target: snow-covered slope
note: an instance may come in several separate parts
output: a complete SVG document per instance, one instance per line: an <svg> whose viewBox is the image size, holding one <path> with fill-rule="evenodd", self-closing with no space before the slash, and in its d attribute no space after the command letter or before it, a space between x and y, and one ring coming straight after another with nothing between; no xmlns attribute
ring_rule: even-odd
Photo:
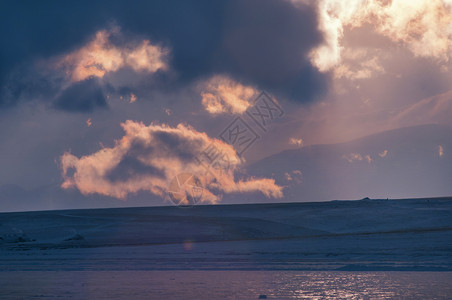
<svg viewBox="0 0 452 300"><path fill-rule="evenodd" d="M436 199L339 201L310 203L202 206L188 207L164 207L52 211L0 214L0 266L4 270L119 269L343 269L452 270L452 198Z"/></svg>

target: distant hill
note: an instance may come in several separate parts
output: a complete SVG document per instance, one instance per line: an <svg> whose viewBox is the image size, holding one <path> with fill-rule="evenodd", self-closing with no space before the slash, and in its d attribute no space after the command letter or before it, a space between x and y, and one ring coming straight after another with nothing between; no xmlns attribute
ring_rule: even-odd
<svg viewBox="0 0 452 300"><path fill-rule="evenodd" d="M430 97L424 99L402 110L390 121L393 125L398 127L405 126L409 126L429 123L440 124L452 124L450 116L452 115L452 89L450 91Z"/></svg>
<svg viewBox="0 0 452 300"><path fill-rule="evenodd" d="M286 186L284 193L286 201L311 201L341 199L360 199L365 197L378 198L395 198L441 196L452 195L452 128L441 125L422 125L388 131L372 135L349 142L329 145L315 145L293 150L287 150L263 159L249 166L248 173L255 176L273 177L278 184ZM247 197L249 202L271 201L260 196Z"/></svg>

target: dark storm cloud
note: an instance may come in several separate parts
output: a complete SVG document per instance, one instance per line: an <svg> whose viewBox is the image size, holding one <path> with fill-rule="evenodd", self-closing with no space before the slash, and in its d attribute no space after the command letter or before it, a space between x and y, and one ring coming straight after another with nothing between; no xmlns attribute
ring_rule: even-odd
<svg viewBox="0 0 452 300"><path fill-rule="evenodd" d="M177 75L166 77L152 84L152 88L177 89L198 79L221 73L230 75L235 79L301 102L308 102L326 90L327 77L312 67L306 57L309 50L319 44L322 38L318 31L314 10L306 6L295 7L288 1L257 0L181 1L170 0L166 1L145 1L134 3L127 1L81 1L70 3L58 1L37 2L33 1L2 2L0 9L0 37L2 44L0 51L0 80L2 92L0 96L0 108L16 103L19 98L10 93L7 98L5 91L11 91L14 79L8 75L20 65L29 63L38 58L48 58L72 51L87 43L95 32L115 24L120 27L124 37L150 40L168 47L170 51L170 70ZM77 103L71 106L58 100L57 107L67 110L88 111L100 104L99 98L94 98L92 103ZM124 43L121 37L112 43Z"/></svg>
<svg viewBox="0 0 452 300"><path fill-rule="evenodd" d="M245 83L256 85L260 88L282 95L301 102L307 102L326 91L327 77L313 68L306 57L309 51L321 42L322 38L317 29L317 22L314 10L306 6L295 7L288 1L256 0L215 1L177 2L167 1L159 4L149 3L138 6L130 6L118 2L116 19L122 28L166 43L171 49L172 58L170 62L172 69L177 72L181 83L190 82L195 79L221 73L225 73ZM132 15L141 17L131 18Z"/></svg>
<svg viewBox="0 0 452 300"><path fill-rule="evenodd" d="M75 83L64 90L62 92L55 100L54 105L56 108L67 111L82 112L90 112L99 107L107 107L106 99L100 86L97 79L92 78L79 82Z"/></svg>
<svg viewBox="0 0 452 300"><path fill-rule="evenodd" d="M19 86L16 82L17 78L11 78L10 73L17 67L30 63L35 59L49 57L71 49L83 43L90 33L98 29L105 21L99 13L101 3L82 1L69 3L61 1L0 1L0 8L0 50L0 108L14 104L18 99L14 94ZM5 90L10 94L4 96Z"/></svg>
<svg viewBox="0 0 452 300"><path fill-rule="evenodd" d="M281 93L293 99L301 101L310 101L324 86L325 82L320 74L313 68L307 60L307 55L311 48L321 42L321 38L316 29L316 19L313 11L305 7L295 8L287 1L237 1L228 9L222 46L230 69L234 76L257 84L263 89Z"/></svg>

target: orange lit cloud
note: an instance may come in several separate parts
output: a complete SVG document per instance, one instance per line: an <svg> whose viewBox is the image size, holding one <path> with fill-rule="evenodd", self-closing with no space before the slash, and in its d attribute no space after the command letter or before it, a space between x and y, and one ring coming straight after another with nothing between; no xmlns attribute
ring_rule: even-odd
<svg viewBox="0 0 452 300"><path fill-rule="evenodd" d="M387 157L385 156L388 154L388 150L385 150L381 152L378 154L381 158Z"/></svg>
<svg viewBox="0 0 452 300"><path fill-rule="evenodd" d="M96 33L94 39L81 48L60 58L56 64L56 68L63 68L73 82L81 81L93 76L98 77L102 77L109 72L114 72L123 67L129 67L138 72L142 72L153 73L159 70L167 70L168 67L166 61L168 50L159 46L151 44L149 40L144 40L139 43L129 47L120 47L112 44L109 39L112 34L119 34L119 29L112 30L103 30Z"/></svg>
<svg viewBox="0 0 452 300"><path fill-rule="evenodd" d="M350 163L352 163L356 161L367 161L368 163L372 163L373 160L370 155L366 154L367 155L362 155L358 153L351 153L347 155L343 155L343 157L342 158L346 160Z"/></svg>
<svg viewBox="0 0 452 300"><path fill-rule="evenodd" d="M173 178L182 173L191 173L200 177L202 184L205 189L201 201L212 203L218 202L221 198L218 192L231 193L254 192L258 191L269 197L282 198L282 187L276 185L274 179L262 178L254 178L234 180L234 171L242 164L233 147L219 140L208 137L205 133L199 132L188 126L180 124L176 127L152 124L148 126L130 120L121 124L126 134L111 148L104 147L96 153L79 158L68 152L61 157L62 174L64 179L63 188L78 188L82 194L91 194L95 193L125 199L127 195L142 191L148 191L161 197L166 195L168 185ZM212 145L228 157L227 165L220 166L225 170L215 177L206 172L205 167L196 159L207 147Z"/></svg>
<svg viewBox="0 0 452 300"><path fill-rule="evenodd" d="M294 138L290 138L289 140L289 144L292 145L300 146L300 148L303 144L303 140L301 139Z"/></svg>
<svg viewBox="0 0 452 300"><path fill-rule="evenodd" d="M377 33L390 39L395 42L405 46L416 56L436 58L441 61L448 61L452 50L452 6L450 0L396 0L392 1L372 0L367 1L357 0L342 1L338 0L322 0L317 3L319 22L319 28L324 34L325 42L311 52L311 62L321 71L328 71L341 63L344 50L341 42L346 28L360 27L368 22Z"/></svg>
<svg viewBox="0 0 452 300"><path fill-rule="evenodd" d="M439 145L438 148L438 153L439 157L442 157L444 154L444 147L441 145Z"/></svg>
<svg viewBox="0 0 452 300"><path fill-rule="evenodd" d="M356 49L348 49L343 55L342 59L342 63L334 68L334 74L335 78L346 78L351 80L364 79L370 78L376 74L384 73L384 69L380 63L378 55L369 55L369 51L364 48L360 48Z"/></svg>
<svg viewBox="0 0 452 300"><path fill-rule="evenodd" d="M287 181L290 182L297 184L303 183L302 182L302 172L299 170L294 170L290 173L291 172L285 172L285 174L284 174Z"/></svg>
<svg viewBox="0 0 452 300"><path fill-rule="evenodd" d="M132 93L130 95L130 103L134 103L137 99L136 95Z"/></svg>
<svg viewBox="0 0 452 300"><path fill-rule="evenodd" d="M228 112L238 114L244 113L251 104L254 97L257 96L257 90L250 86L243 85L225 76L218 75L200 84L202 100L202 104L209 113L214 114L226 113Z"/></svg>

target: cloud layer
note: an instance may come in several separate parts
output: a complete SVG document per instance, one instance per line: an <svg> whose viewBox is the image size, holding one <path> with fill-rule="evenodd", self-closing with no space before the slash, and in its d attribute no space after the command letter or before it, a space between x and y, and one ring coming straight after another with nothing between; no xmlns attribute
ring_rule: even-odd
<svg viewBox="0 0 452 300"><path fill-rule="evenodd" d="M136 87L140 83L143 95L146 89L159 90L178 90L219 74L226 75L244 86L253 86L260 90L267 90L275 95L304 103L310 102L323 94L327 87L328 76L320 73L309 63L308 53L323 40L316 28L317 19L314 10L306 5L293 6L289 1L255 0L243 1L236 0L202 1L142 1L131 6L129 2L117 0L106 7L101 1L90 2L90 10L83 9L83 5L76 5L68 13L68 6L51 3L43 4L40 15L22 3L4 5L2 11L9 11L19 16L26 26L18 24L16 19L6 16L2 20L2 28L20 28L23 32L16 33L22 40L3 32L3 43L9 47L0 51L0 63L2 67L0 78L0 106L12 106L24 98L35 98L37 91L16 95L10 90L22 90L24 86L31 87L30 79L25 79L27 74L42 73L42 69L52 65L63 71L62 77L66 77L72 82L79 82L93 77L104 78L109 75L121 79L119 84L110 82L116 89ZM51 96L67 87L67 83L50 72L43 75L42 81L59 86L47 92ZM160 70L171 72L154 85L147 80L146 74L153 74ZM70 16L71 23L62 18L41 19L42 14ZM73 18L85 20L77 28L67 25L76 23ZM122 69L130 69L128 74L113 76ZM126 78L136 78L132 85ZM38 36L53 37L38 40ZM44 94L43 99L53 98ZM38 66L37 61L46 62Z"/></svg>

